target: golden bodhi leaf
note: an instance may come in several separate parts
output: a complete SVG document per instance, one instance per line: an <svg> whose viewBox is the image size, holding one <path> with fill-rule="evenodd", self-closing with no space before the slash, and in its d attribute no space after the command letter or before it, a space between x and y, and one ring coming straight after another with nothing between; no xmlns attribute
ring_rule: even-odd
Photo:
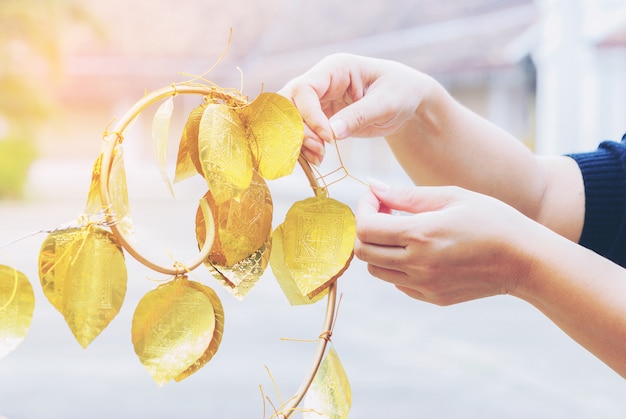
<svg viewBox="0 0 626 419"><path fill-rule="evenodd" d="M270 191L265 181L255 171L250 186L243 191L238 199L232 199L220 205L216 205L209 191L203 198L209 204L215 221L217 234L206 264L212 275L234 295L238 298L243 298L262 275L268 263L271 244L271 227L273 208ZM199 246L203 246L206 234L204 218L199 208L196 217L196 234Z"/></svg>
<svg viewBox="0 0 626 419"><path fill-rule="evenodd" d="M134 313L132 324L132 340L135 351L140 360L155 381L160 386L173 379L179 381L196 371L209 361L217 351L223 334L224 320L223 308L216 294L210 288L198 283L190 281L184 276L179 276L149 292L141 299Z"/></svg>
<svg viewBox="0 0 626 419"><path fill-rule="evenodd" d="M356 238L356 228L354 216L351 210L347 205L328 197L322 196L316 196L294 203L287 213L283 225L282 238L285 262L301 293L310 297L315 295L324 289L348 267L353 255L354 242Z"/></svg>
<svg viewBox="0 0 626 419"><path fill-rule="evenodd" d="M211 275L235 297L241 301L247 295L262 276L269 262L272 242L270 236L266 243L251 255L231 266L222 266L209 262L205 263Z"/></svg>
<svg viewBox="0 0 626 419"><path fill-rule="evenodd" d="M283 242L283 223L274 230L272 237L272 250L270 258L270 264L273 272L283 292L291 305L300 305L313 304L328 294L328 288L312 297L302 294L295 281L285 261Z"/></svg>
<svg viewBox="0 0 626 419"><path fill-rule="evenodd" d="M107 230L92 225L84 227L63 229L50 233L43 242L39 256L39 276L44 293L50 302L64 317L67 324L81 346L85 349L97 337L117 314L122 306L126 291L127 275L123 251L116 238Z"/></svg>
<svg viewBox="0 0 626 419"><path fill-rule="evenodd" d="M193 364L173 379L178 382L184 379L197 371L210 361L216 353L218 349L222 339L224 328L224 310L220 300L216 293L209 287L193 281L188 281L188 285L196 289L206 295L214 309L215 323L213 335L210 343L200 358Z"/></svg>
<svg viewBox="0 0 626 419"><path fill-rule="evenodd" d="M14 269L4 265L0 265L0 359L4 357L19 345L24 339L30 327L33 315L35 301L32 286L24 274Z"/></svg>
<svg viewBox="0 0 626 419"><path fill-rule="evenodd" d="M200 162L198 147L198 137L200 122L207 104L203 104L193 109L189 115L183 131L179 145L174 182L178 182L185 179L193 176L197 174L202 174L202 166Z"/></svg>
<svg viewBox="0 0 626 419"><path fill-rule="evenodd" d="M152 127L153 146L157 162L158 168L162 178L169 190L171 195L174 196L172 185L167 174L167 154L169 131L170 123L174 108L174 97L172 96L163 102L158 108L153 118Z"/></svg>
<svg viewBox="0 0 626 419"><path fill-rule="evenodd" d="M350 384L346 373L334 348L331 346L328 351L314 378L312 383L305 397L303 405L305 412L303 416L306 419L320 418L329 419L344 419L348 417L352 402L352 397Z"/></svg>
<svg viewBox="0 0 626 419"><path fill-rule="evenodd" d="M198 142L198 149L204 177L216 203L221 204L228 200L238 196L245 189L249 186L253 176L252 158L245 133L235 110L223 104L209 104L204 111L199 127Z"/></svg>
<svg viewBox="0 0 626 419"><path fill-rule="evenodd" d="M247 134L256 168L263 177L270 180L285 176L292 172L299 156L304 134L304 126L300 114L291 101L279 94L273 93L262 93L251 103L241 109L241 116L246 122Z"/></svg>
<svg viewBox="0 0 626 419"><path fill-rule="evenodd" d="M117 220L117 227L124 233L126 237L132 239L134 232L130 215L130 209L126 179L126 175L123 160L123 148L118 145L115 149L110 174L109 185L109 193L112 207L111 209ZM104 209L100 194L100 182L102 153L93 164L92 175L92 179L88 194L85 210L85 214L89 216L97 214Z"/></svg>
<svg viewBox="0 0 626 419"><path fill-rule="evenodd" d="M260 248L267 240L271 232L271 227L273 207L270 191L265 181L255 171L250 185L243 191L238 199L232 199L220 204L216 204L210 191L203 197L209 204L216 224L217 234L209 256L210 262L223 266L231 266L247 257ZM206 233L204 219L199 207L196 216L196 234L199 242L203 243Z"/></svg>

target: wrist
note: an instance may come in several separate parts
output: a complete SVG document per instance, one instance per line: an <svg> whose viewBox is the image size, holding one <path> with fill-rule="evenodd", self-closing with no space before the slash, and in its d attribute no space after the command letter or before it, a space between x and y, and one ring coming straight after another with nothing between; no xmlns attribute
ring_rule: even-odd
<svg viewBox="0 0 626 419"><path fill-rule="evenodd" d="M553 282L558 281L564 276L569 276L564 272L571 270L572 264L568 262L568 254L580 258L579 251L586 251L573 242L563 237L537 222L531 221L532 227L525 229L523 240L513 245L519 250L520 260L516 277L509 293L510 294L540 308L546 292L553 287Z"/></svg>
<svg viewBox="0 0 626 419"><path fill-rule="evenodd" d="M434 78L422 73L418 73L415 82L411 88L407 89L407 93L417 100L415 108L410 110L411 113L404 124L394 133L386 137L387 141L391 143L395 143L409 141L413 142L417 139L423 140L440 138L445 130L446 122L450 107L454 105L454 100L445 89Z"/></svg>

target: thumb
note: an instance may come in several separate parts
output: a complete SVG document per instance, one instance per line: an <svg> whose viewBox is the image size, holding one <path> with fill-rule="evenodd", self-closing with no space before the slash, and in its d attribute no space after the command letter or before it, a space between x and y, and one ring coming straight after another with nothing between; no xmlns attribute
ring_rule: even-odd
<svg viewBox="0 0 626 419"><path fill-rule="evenodd" d="M415 214L424 212L437 211L444 208L457 198L457 196L450 187L409 186L391 186L375 180L370 180L370 187L373 194L380 200L381 206L394 210L402 211Z"/></svg>
<svg viewBox="0 0 626 419"><path fill-rule="evenodd" d="M352 136L358 136L358 134L367 133L369 128L375 125L381 120L385 119L387 110L386 108L380 105L380 101L376 99L376 94L371 92L337 112L330 120L330 125L336 140L342 140Z"/></svg>

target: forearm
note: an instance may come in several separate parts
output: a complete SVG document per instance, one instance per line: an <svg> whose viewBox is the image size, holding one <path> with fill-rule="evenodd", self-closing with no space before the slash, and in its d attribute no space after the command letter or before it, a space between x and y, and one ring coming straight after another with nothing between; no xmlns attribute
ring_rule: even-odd
<svg viewBox="0 0 626 419"><path fill-rule="evenodd" d="M544 230L533 236L529 234L526 249L529 245L533 249L529 256L529 269L526 276L511 293L529 302L540 310L567 334L626 379L626 305L623 298L626 293L626 270L591 251Z"/></svg>
<svg viewBox="0 0 626 419"><path fill-rule="evenodd" d="M455 101L440 85L433 83L432 88L427 91L413 119L409 120L399 131L387 137L387 141L399 162L415 183L423 185L439 185L452 184L493 196L515 207L532 218L537 219L540 209L538 205L546 189L547 181L542 166L528 149L511 135L470 111Z"/></svg>

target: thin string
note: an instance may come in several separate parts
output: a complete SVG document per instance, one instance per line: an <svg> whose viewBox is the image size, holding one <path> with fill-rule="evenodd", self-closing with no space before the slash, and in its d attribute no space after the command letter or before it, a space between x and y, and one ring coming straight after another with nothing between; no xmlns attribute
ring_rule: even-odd
<svg viewBox="0 0 626 419"><path fill-rule="evenodd" d="M339 299L336 306L334 315L333 317L333 321L329 330L325 330L319 335L317 339L307 339L285 338L280 338L281 341L286 341L308 343L312 343L316 342L320 339L323 339L331 343L331 339L338 316L343 294L339 294Z"/></svg>
<svg viewBox="0 0 626 419"><path fill-rule="evenodd" d="M363 185L369 188L370 184L351 174L344 162L337 142L333 137L332 142L336 151L340 167L332 170L324 174L320 171L318 167L312 164L309 160L304 157L315 174L317 182L322 184L324 186L313 189L321 189L325 191L331 186L347 178L350 178ZM343 170L343 175L338 178L331 181L327 181L330 177Z"/></svg>
<svg viewBox="0 0 626 419"><path fill-rule="evenodd" d="M271 380L278 398L279 404L278 409L272 401L270 397L265 395L262 385L259 386L263 403L263 419L265 419L267 414L267 404L269 404L273 412L269 419L272 419L281 417L286 417L286 413L293 414L291 413L303 412L320 413L311 408L295 407L284 410L284 407L293 400L295 396L283 402L281 394L276 381L273 376L268 366L265 366L266 371Z"/></svg>
<svg viewBox="0 0 626 419"><path fill-rule="evenodd" d="M348 170L343 161L339 148L338 144L335 138L333 138L332 141L335 147L338 158L341 166L344 170L347 176L360 183L369 188L370 186L368 183L352 175Z"/></svg>
<svg viewBox="0 0 626 419"><path fill-rule="evenodd" d="M103 133L103 141L106 142L108 137L112 135L115 135L117 144L122 144L124 140L124 136L123 136L122 132L116 131L111 131L105 130Z"/></svg>
<svg viewBox="0 0 626 419"><path fill-rule="evenodd" d="M93 215L82 214L77 217L77 219L63 224L57 227L50 229L41 229L24 235L4 243L0 245L0 249L7 247L19 242L40 234L49 234L68 229L72 227L81 228L85 227L89 225L94 225L104 227L109 227L112 225L119 223L119 220L111 221L107 221L104 215L99 215L105 208L102 209ZM90 216L97 216L102 219L97 220L91 220Z"/></svg>
<svg viewBox="0 0 626 419"><path fill-rule="evenodd" d="M197 80L200 80L204 82L208 82L209 84L213 85L213 83L208 81L203 77L215 69L224 58L230 46L232 39L233 30L230 27L229 31L229 35L226 46L225 46L217 60L211 67L199 76L194 76L190 74L182 72L179 74L193 77L185 83L189 82L193 82Z"/></svg>

